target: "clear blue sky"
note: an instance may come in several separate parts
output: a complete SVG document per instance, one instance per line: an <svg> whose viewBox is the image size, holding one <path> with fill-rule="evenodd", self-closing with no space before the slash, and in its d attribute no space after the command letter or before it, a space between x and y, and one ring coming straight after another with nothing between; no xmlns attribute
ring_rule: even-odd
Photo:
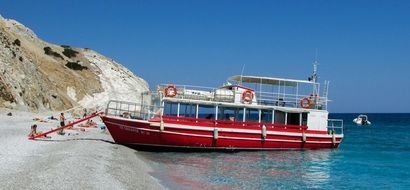
<svg viewBox="0 0 410 190"><path fill-rule="evenodd" d="M331 80L329 97L333 100L328 109L332 112L410 112L410 1L273 1L212 0L172 1L116 1L112 0L102 1L81 0L60 1L48 0L40 1L0 0L0 13L3 17L15 19L29 27L41 38L52 43L91 48L119 62L149 82L152 88L159 83L168 83L202 85L215 87L223 83L227 77L240 73L242 65L246 65L244 74L306 79L311 72L316 49L318 50L320 80Z"/></svg>

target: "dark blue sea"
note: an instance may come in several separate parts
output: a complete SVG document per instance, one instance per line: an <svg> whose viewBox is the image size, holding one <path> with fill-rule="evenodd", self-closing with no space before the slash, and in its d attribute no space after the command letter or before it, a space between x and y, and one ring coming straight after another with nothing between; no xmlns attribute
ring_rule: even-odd
<svg viewBox="0 0 410 190"><path fill-rule="evenodd" d="M351 121L359 114L331 114L330 118L339 118L345 121L345 138L339 149L329 150L279 151L263 151L226 153L214 152L208 153L154 152L140 152L148 161L154 169L152 175L160 180L163 185L171 189L350 189L410 189L410 114L367 114L372 124L371 126L357 126Z"/></svg>

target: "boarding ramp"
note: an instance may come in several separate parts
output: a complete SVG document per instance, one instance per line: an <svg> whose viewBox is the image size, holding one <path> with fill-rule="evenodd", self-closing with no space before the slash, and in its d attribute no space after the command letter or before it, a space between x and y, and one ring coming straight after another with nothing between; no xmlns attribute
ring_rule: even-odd
<svg viewBox="0 0 410 190"><path fill-rule="evenodd" d="M29 137L30 140L34 140L38 138L45 137L49 134L57 132L62 130L66 128L68 128L74 126L74 125L90 119L95 117L99 116L105 112L98 112L91 114L91 115L78 120L70 123L64 126L42 133Z"/></svg>

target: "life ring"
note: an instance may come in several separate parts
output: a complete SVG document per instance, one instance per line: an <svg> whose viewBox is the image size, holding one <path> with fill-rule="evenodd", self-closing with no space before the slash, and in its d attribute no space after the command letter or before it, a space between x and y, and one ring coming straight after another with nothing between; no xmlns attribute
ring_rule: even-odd
<svg viewBox="0 0 410 190"><path fill-rule="evenodd" d="M300 100L300 105L301 107L306 109L310 107L310 103L311 103L309 98L307 97L305 97Z"/></svg>
<svg viewBox="0 0 410 190"><path fill-rule="evenodd" d="M251 90L247 90L245 91L244 91L242 95L242 99L244 103L248 103L248 104L252 102L253 98L253 96L254 96L252 91Z"/></svg>
<svg viewBox="0 0 410 190"><path fill-rule="evenodd" d="M175 86L173 85L168 85L166 89L165 87L165 96L168 97L172 97L176 96L177 92L177 90Z"/></svg>

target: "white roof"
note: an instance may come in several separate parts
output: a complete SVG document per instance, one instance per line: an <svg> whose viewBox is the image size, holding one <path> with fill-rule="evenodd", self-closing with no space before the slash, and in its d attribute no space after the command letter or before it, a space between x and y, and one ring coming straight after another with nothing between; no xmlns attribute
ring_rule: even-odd
<svg viewBox="0 0 410 190"><path fill-rule="evenodd" d="M294 87L297 86L298 83L311 84L315 84L314 82L306 80L296 80L290 79L276 78L268 77L250 76L246 76L236 75L231 77L230 76L229 80L248 83L264 84L275 85L286 86L290 86Z"/></svg>

